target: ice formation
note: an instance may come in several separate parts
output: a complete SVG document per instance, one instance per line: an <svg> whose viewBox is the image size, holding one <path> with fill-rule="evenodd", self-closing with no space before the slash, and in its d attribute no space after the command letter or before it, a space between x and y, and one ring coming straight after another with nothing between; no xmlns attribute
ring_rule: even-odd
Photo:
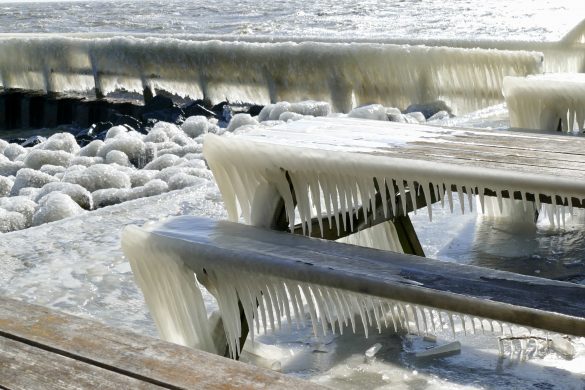
<svg viewBox="0 0 585 390"><path fill-rule="evenodd" d="M3 232L30 227L35 213L35 223L45 223L74 214L75 208L62 195L66 196L85 211L143 197L153 196L172 190L197 185L205 185L213 178L202 159L200 141L172 123L157 122L149 134L145 135L122 126L114 126L108 130L105 142L97 139L81 149L77 144L74 136L69 133L56 133L32 147L25 147L0 140L0 208L7 221L1 228ZM16 200L26 206L26 210L13 207ZM216 122L203 119L210 128L216 128ZM53 199L57 204L52 207L43 199Z"/></svg>
<svg viewBox="0 0 585 390"><path fill-rule="evenodd" d="M219 257L208 244L226 238L207 230L199 231L190 222L178 219L146 225L142 228L130 225L122 232L122 248L130 263L137 282L141 289L162 337L170 341L210 351L224 352L220 346L212 346L208 319L199 288L199 283L203 284L217 299L228 344L232 357L240 354L240 338L242 334L241 310L245 317L252 341L256 334L305 327L307 317L316 337L356 330L361 327L366 337L374 329L380 332L385 328L391 331L425 335L450 334L455 337L460 334L488 333L493 335L514 336L510 323L450 311L390 298L357 292L351 289L361 290L358 284L340 282L334 287L328 286L332 279L319 272L320 267L328 268L322 264L305 271L279 263L271 263L270 250L276 250L268 237L261 238L264 247L258 250L258 258L243 255L240 259L234 252L238 245L249 245L245 237ZM189 244L190 236L202 236L195 241L203 240L202 247L194 247ZM542 334L544 340L549 339L545 332L530 328L528 333L535 337ZM306 282L307 272L311 274L320 283ZM183 262L188 258L188 266ZM275 274L277 268L282 271Z"/></svg>
<svg viewBox="0 0 585 390"><path fill-rule="evenodd" d="M490 50L366 43L289 42L271 43L184 40L168 38L87 38L30 36L0 39L0 48L5 55L0 60L1 79L3 87L56 92L71 90L96 90L107 93L119 88L141 92L146 88L156 88L196 98L205 97L216 103L225 99L249 101L264 104L282 100L299 101L308 97L331 102L336 111L348 112L353 106L377 102L389 106L405 107L414 102L424 102L443 99L460 114L502 101L501 82L505 75L522 76L542 72L542 54L534 52Z"/></svg>
<svg viewBox="0 0 585 390"><path fill-rule="evenodd" d="M65 194L60 192L52 192L40 199L38 208L33 216L32 221L33 226L55 221L65 218L74 216L83 213L84 211L72 198Z"/></svg>
<svg viewBox="0 0 585 390"><path fill-rule="evenodd" d="M561 129L566 132L570 132L576 129L583 130L585 126L585 74L546 74L537 76L525 77L504 77L503 90L510 116L510 122L512 127L526 128L546 130L553 130Z"/></svg>
<svg viewBox="0 0 585 390"><path fill-rule="evenodd" d="M384 156L385 151L397 147L382 143L383 131L395 132L400 144L403 135L389 122L379 129L362 122L359 134L354 134L355 143L340 134L347 129L355 130L356 122L330 118L320 121L295 122L295 127L274 127L271 133L264 130L236 137L222 138L208 134L204 144L204 154L222 193L230 219L236 222L241 215L247 223L252 223L253 204L264 205L269 197L275 194L284 200L288 220L292 229L295 223L297 208L304 233L312 232L312 218L325 216L331 227L333 218L338 231L354 232L353 219L339 216L357 215L360 205L364 214L376 209L375 197L379 186L384 216L388 218L390 212L407 209L407 198L416 206L417 193L426 199L428 214L432 220L431 199L435 199L453 209L453 196L459 196L463 211L467 205L473 207L473 196L477 194L483 211L486 190L495 191L499 210L503 209L503 194L519 193L522 199L522 207L533 207L526 200L529 193L535 195L535 208L540 210L540 196L553 197L548 210L560 226L564 214L562 206L572 207L574 198L582 201L585 184L568 178L525 172L505 171L491 168L475 167L418 159L401 158L391 154ZM307 144L302 142L306 132L320 135ZM275 189L267 195L258 190L267 184ZM416 139L416 127L409 127L408 132ZM368 131L371 131L371 144L368 144ZM398 194L402 195L398 205L395 198Z"/></svg>

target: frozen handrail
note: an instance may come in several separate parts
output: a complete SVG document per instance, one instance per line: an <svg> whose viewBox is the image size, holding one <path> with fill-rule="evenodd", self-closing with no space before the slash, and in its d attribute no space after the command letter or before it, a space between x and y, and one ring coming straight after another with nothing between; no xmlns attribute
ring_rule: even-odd
<svg viewBox="0 0 585 390"><path fill-rule="evenodd" d="M223 221L219 222L197 217L183 216L141 228L134 226L127 227L122 233L122 246L152 314L164 338L179 343L192 338L188 335L207 326L207 317L200 295L177 295L196 288L193 274L209 288L217 298L232 353L239 353L241 330L239 302L252 336L263 326L264 330L304 324L305 311L303 297L307 302L314 333L343 332L344 327L355 327L358 313L367 336L368 324L380 330L382 326L423 334L445 329L455 332L455 322L466 332L490 331L502 334L509 323L585 337L585 286L475 267L320 240Z"/></svg>
<svg viewBox="0 0 585 390"><path fill-rule="evenodd" d="M71 90L93 90L105 94L118 88L139 92L156 88L195 98L206 97L213 101L232 100L246 100L262 104L282 100L298 101L307 98L331 101L338 111L348 111L354 105L375 102L391 106L405 107L410 104L443 99L460 114L503 101L501 90L503 77L509 75L521 76L542 72L542 52L509 51L365 43L284 42L266 43L227 41L204 41L169 38L136 38L132 37L84 38L62 36L20 35L15 37L0 37L0 74L3 87L56 92Z"/></svg>

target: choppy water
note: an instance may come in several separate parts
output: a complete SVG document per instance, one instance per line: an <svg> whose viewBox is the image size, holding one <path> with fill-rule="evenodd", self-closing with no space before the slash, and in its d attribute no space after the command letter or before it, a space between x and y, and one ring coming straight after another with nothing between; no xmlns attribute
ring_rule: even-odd
<svg viewBox="0 0 585 390"><path fill-rule="evenodd" d="M522 1L476 0L442 1L400 0L378 1L325 0L319 1L293 0L280 2L248 0L233 2L214 2L199 0L140 0L102 1L0 2L0 33L27 32L58 32L170 33L296 36L322 36L344 38L415 38L504 39L545 41L559 39L572 27L585 17L585 3L581 0L526 0Z"/></svg>

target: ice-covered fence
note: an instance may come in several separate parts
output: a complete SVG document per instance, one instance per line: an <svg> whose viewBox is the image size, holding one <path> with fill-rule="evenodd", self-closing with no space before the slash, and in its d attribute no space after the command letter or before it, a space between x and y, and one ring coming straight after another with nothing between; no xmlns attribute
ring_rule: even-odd
<svg viewBox="0 0 585 390"><path fill-rule="evenodd" d="M21 35L15 37L3 36L0 40L0 73L3 87L57 92L71 90L92 90L108 93L118 88L141 92L146 88L156 88L195 98L206 97L214 101L228 99L265 103L283 100L299 101L307 98L331 101L338 111L348 111L352 106L375 102L391 106L405 107L410 104L443 99L460 114L502 101L501 89L503 77L509 75L522 76L542 72L542 54L537 52L489 50L365 43L282 42L268 43L225 41L200 41L192 39L116 37L108 38L90 38Z"/></svg>
<svg viewBox="0 0 585 390"><path fill-rule="evenodd" d="M505 77L503 90L510 116L510 122L512 127L548 130L556 130L560 128L564 131L572 131L576 128L583 130L585 123L585 74L549 74L525 77Z"/></svg>

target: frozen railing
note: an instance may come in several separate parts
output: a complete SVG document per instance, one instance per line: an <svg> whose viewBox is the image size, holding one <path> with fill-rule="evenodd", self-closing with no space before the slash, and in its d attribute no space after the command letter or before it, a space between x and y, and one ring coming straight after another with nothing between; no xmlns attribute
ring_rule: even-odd
<svg viewBox="0 0 585 390"><path fill-rule="evenodd" d="M503 77L508 76L523 76L542 72L543 55L539 52L511 51L365 43L302 42L248 42L166 38L45 36L41 35L1 36L0 76L4 88L19 88L52 92L94 90L99 94L106 94L117 89L142 92L146 89L160 89L194 98L206 97L215 102L227 99L253 102L261 104L284 100L298 101L308 98L330 101L336 110L345 112L354 106L373 102L404 108L412 103L421 103L439 99L444 100L459 114L504 101L501 92Z"/></svg>

